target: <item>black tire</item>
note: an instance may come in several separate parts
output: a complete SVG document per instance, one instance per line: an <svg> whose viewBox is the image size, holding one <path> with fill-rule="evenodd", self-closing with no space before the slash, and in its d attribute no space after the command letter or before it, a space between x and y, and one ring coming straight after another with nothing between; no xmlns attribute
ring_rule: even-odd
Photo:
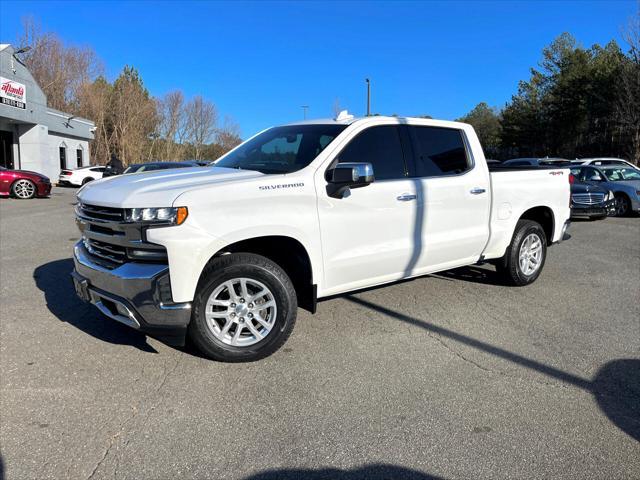
<svg viewBox="0 0 640 480"><path fill-rule="evenodd" d="M631 203L629 199L626 195L618 192L615 196L616 205L615 216L618 217L623 217L629 215L631 208Z"/></svg>
<svg viewBox="0 0 640 480"><path fill-rule="evenodd" d="M94 180L94 178L88 177L82 180L82 185L84 185Z"/></svg>
<svg viewBox="0 0 640 480"><path fill-rule="evenodd" d="M546 235L541 225L535 221L529 220L519 220L516 226L512 240L503 257L496 265L496 269L501 275L506 284L517 286L524 286L533 283L539 276L542 271L546 259L547 245ZM523 243L532 234L537 236L541 242L541 257L537 268L533 273L528 274L523 271L520 265L520 251Z"/></svg>
<svg viewBox="0 0 640 480"><path fill-rule="evenodd" d="M206 356L212 359L225 362L245 362L254 361L267 357L276 351L286 342L294 327L297 314L297 299L295 290L289 277L281 267L266 257L249 253L234 253L218 257L207 266L199 283L193 305L192 315L188 330L188 336L196 347ZM264 284L272 293L277 309L273 326L263 339L252 345L243 347L229 345L215 336L205 317L205 310L209 297L223 282L239 278L247 278Z"/></svg>
<svg viewBox="0 0 640 480"><path fill-rule="evenodd" d="M35 197L37 193L37 188L34 182L24 178L22 178L15 181L11 186L11 194L16 198L24 200L25 199L31 199Z"/></svg>

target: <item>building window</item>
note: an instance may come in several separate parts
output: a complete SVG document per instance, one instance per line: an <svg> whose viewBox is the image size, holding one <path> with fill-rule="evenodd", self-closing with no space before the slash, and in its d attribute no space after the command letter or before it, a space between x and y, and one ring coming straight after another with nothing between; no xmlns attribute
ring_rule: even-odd
<svg viewBox="0 0 640 480"><path fill-rule="evenodd" d="M77 148L77 168L80 168L84 166L83 163L83 153L82 149Z"/></svg>
<svg viewBox="0 0 640 480"><path fill-rule="evenodd" d="M60 169L66 169L66 147L62 146L59 149L60 165Z"/></svg>

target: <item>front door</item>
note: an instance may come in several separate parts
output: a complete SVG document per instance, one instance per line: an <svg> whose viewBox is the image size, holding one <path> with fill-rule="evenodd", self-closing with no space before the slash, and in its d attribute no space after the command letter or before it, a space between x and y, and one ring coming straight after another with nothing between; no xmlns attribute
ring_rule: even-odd
<svg viewBox="0 0 640 480"><path fill-rule="evenodd" d="M13 150L13 133L8 131L0 131L0 166L9 169L14 169Z"/></svg>
<svg viewBox="0 0 640 480"><path fill-rule="evenodd" d="M357 134L337 155L334 162L367 162L373 165L375 181L366 187L349 189L342 198L332 198L327 194L323 171L317 172L318 209L321 232L324 274L323 296L403 278L411 264L416 241L417 194L415 181L407 177L407 168L398 126L394 125L372 126Z"/></svg>

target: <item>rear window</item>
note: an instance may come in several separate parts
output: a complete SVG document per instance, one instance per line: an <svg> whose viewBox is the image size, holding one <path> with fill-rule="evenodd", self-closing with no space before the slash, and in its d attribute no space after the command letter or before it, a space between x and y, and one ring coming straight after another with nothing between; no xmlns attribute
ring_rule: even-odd
<svg viewBox="0 0 640 480"><path fill-rule="evenodd" d="M415 176L426 177L459 174L468 170L470 165L461 131L456 129L436 127L409 126L409 130L415 149Z"/></svg>

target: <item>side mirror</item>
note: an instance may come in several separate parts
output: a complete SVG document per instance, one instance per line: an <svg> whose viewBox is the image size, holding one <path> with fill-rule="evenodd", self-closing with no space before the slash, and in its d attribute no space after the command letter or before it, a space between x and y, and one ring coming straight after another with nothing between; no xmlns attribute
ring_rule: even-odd
<svg viewBox="0 0 640 480"><path fill-rule="evenodd" d="M327 191L330 197L341 198L344 192L349 188L357 188L366 186L375 181L373 167L370 163L337 163L334 168L327 171L326 178L328 182Z"/></svg>

